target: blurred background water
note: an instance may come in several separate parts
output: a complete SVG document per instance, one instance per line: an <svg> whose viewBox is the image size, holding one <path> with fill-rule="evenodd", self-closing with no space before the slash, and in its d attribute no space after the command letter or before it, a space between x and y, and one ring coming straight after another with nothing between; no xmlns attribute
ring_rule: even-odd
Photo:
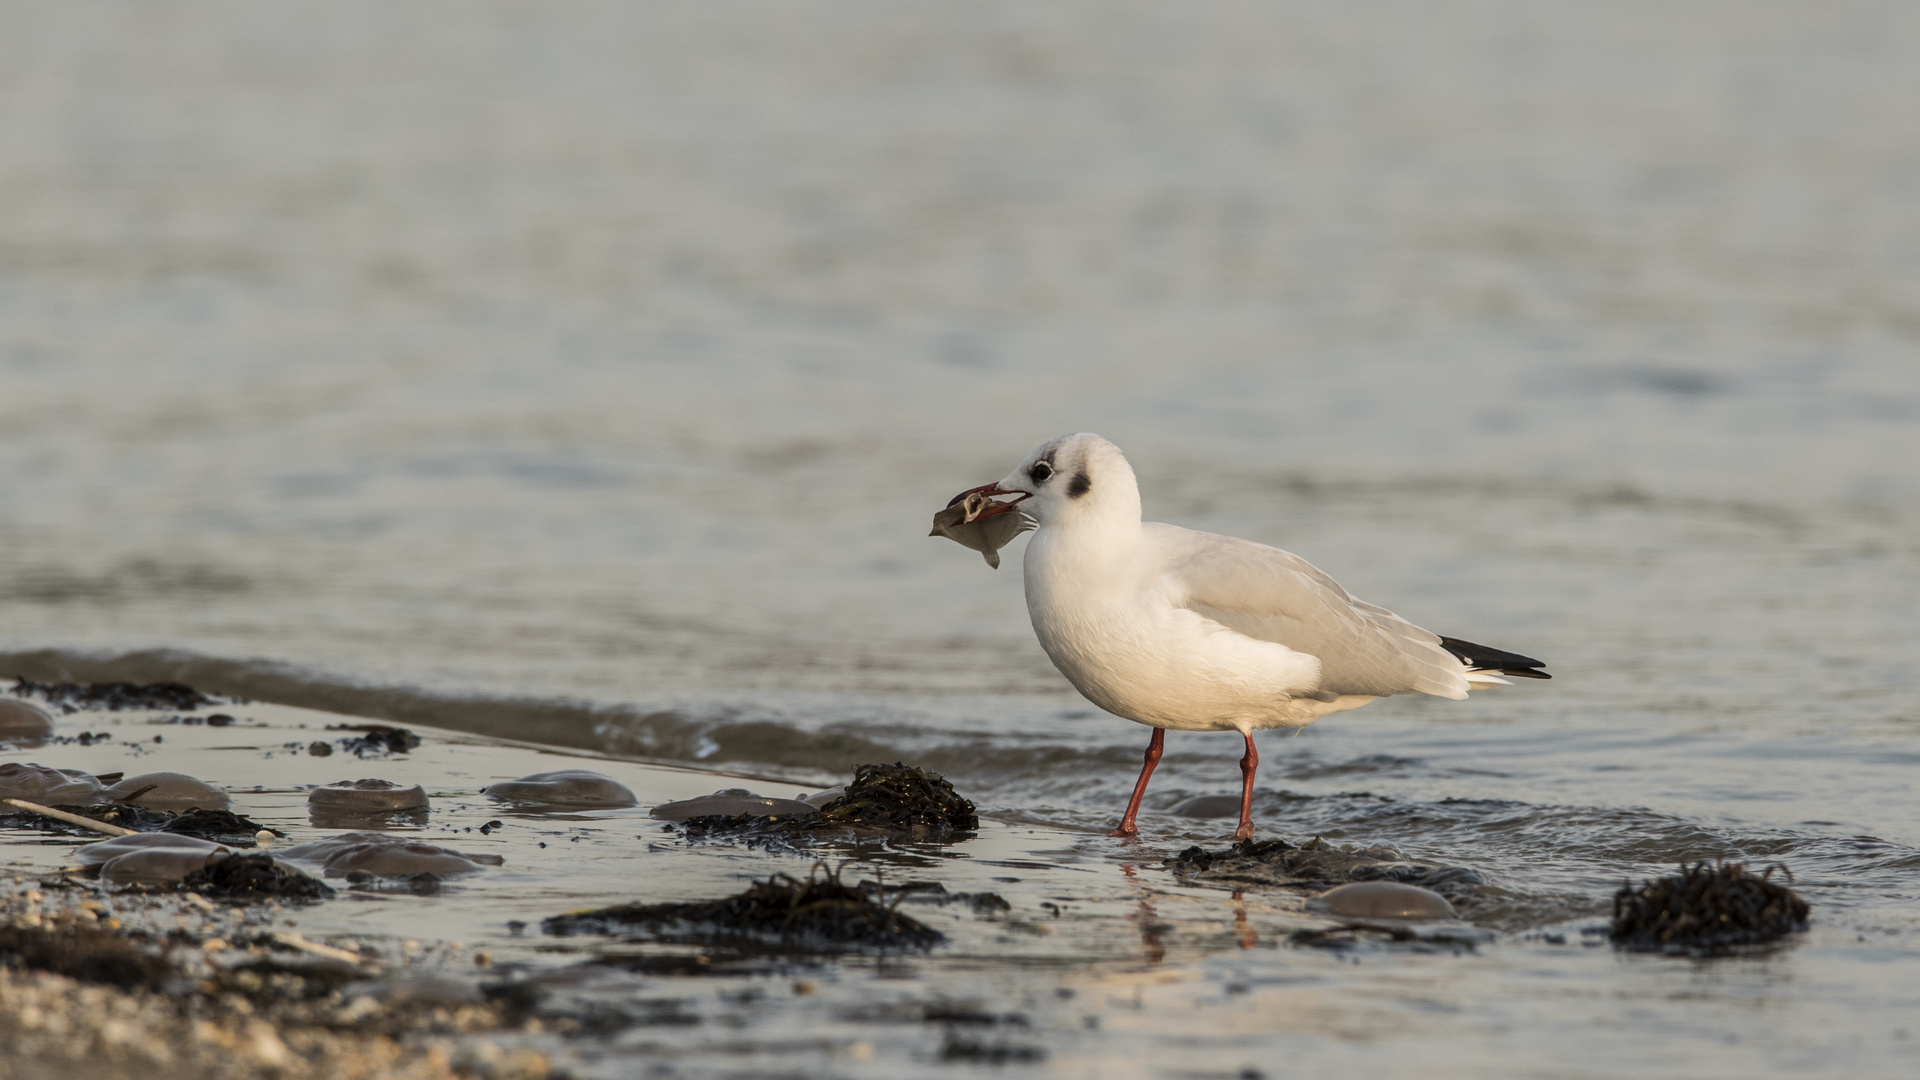
<svg viewBox="0 0 1920 1080"><path fill-rule="evenodd" d="M0 673L187 679L220 690L664 757L829 775L879 753L941 766L996 815L1104 832L1129 786L1145 731L1093 713L1049 666L1027 627L1018 574L925 533L930 512L1058 433L1093 429L1124 446L1140 473L1149 517L1283 545L1421 625L1548 659L1557 680L1457 702L1396 699L1336 717L1268 751L1262 828L1397 843L1574 897L1695 857L1787 858L1840 943L1871 927L1883 944L1832 962L1864 1001L1850 1020L1787 1032L1737 1012L1683 1031L1706 1045L1732 1029L1871 1070L1890 1060L1916 981L1872 962L1913 959L1920 823L1907 777L1920 756L1920 199L1920 9L1901 3L1477 3L7 4L0 64ZM1176 735L1148 816L1169 836L1225 834L1164 815L1181 796L1232 789L1233 739Z"/></svg>

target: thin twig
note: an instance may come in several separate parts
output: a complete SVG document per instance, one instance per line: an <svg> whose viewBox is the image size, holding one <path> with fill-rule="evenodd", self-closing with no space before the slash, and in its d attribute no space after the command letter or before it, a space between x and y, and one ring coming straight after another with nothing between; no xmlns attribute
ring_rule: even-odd
<svg viewBox="0 0 1920 1080"><path fill-rule="evenodd" d="M110 836L123 836L136 834L137 830L122 827L24 800L9 798L2 801L19 808L61 821L103 833Z"/></svg>
<svg viewBox="0 0 1920 1080"><path fill-rule="evenodd" d="M356 953L311 941L296 933L282 932L274 932L271 936L276 943L315 955L358 965L362 962L362 957Z"/></svg>

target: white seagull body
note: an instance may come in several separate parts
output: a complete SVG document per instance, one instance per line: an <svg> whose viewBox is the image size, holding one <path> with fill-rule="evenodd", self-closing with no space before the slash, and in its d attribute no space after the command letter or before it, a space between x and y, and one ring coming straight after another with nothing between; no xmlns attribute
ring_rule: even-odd
<svg viewBox="0 0 1920 1080"><path fill-rule="evenodd" d="M1263 544L1143 521L1135 474L1117 446L1098 436L1082 432L1044 443L1003 480L961 494L1017 494L1011 502L984 502L981 517L1019 511L1037 523L1023 559L1025 594L1035 634L1053 663L1080 692L1101 709L1155 728L1136 790L1116 836L1134 835L1136 814L1167 730L1238 731L1246 738L1239 838L1252 837L1251 792L1257 762L1252 732L1273 727L1301 728L1330 713L1357 708L1383 696L1416 692L1463 700L1470 690L1507 684L1500 674L1547 679L1538 660L1441 637L1347 593L1337 582L1298 556Z"/></svg>

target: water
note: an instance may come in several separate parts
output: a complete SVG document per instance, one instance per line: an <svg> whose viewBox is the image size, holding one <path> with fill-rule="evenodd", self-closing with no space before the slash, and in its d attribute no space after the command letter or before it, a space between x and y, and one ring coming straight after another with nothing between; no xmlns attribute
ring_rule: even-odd
<svg viewBox="0 0 1920 1080"><path fill-rule="evenodd" d="M1253 1059L1327 1072L1446 1059L1462 1073L1510 1061L1540 1073L1894 1072L1912 1031L1919 823L1906 775L1920 756L1920 530L1920 134L1902 108L1920 89L1906 50L1920 16L1905 4L1556 5L1447 5L555 5L19 7L0 49L0 671L163 677L278 701L818 782L863 759L905 757L943 770L998 820L1099 838L1126 797L1146 732L1095 713L1052 671L1027 628L1017 572L924 534L931 511L1057 433L1094 429L1128 450L1152 518L1284 545L1421 625L1548 659L1557 680L1456 701L1393 699L1266 743L1257 818L1266 833L1377 842L1479 868L1523 897L1479 959L1391 959L1318 971L1308 989L1235 997L1196 1029ZM1789 863L1817 912L1808 942L1774 959L1713 966L1538 953L1527 931L1588 916L1622 878L1714 856ZM1159 846L1219 841L1226 829L1165 814L1184 796L1233 790L1234 738L1174 734L1142 827ZM1160 963L1184 980L1256 960L1255 980L1300 976L1296 954L1199 944ZM1142 1075L1179 1075L1176 1032L1148 1021L1119 1059ZM1113 1069L1062 1051L1042 1071Z"/></svg>

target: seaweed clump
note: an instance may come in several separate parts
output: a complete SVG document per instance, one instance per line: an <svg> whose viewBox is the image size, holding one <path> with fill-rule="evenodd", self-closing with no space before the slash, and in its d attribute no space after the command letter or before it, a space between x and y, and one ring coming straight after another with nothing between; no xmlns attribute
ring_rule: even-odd
<svg viewBox="0 0 1920 1080"><path fill-rule="evenodd" d="M220 699L204 694L182 683L168 682L145 684L118 681L86 684L64 683L40 683L18 677L11 691L18 696L37 696L68 714L84 710L162 710L192 711L222 703Z"/></svg>
<svg viewBox="0 0 1920 1080"><path fill-rule="evenodd" d="M406 753L422 744L422 739L408 728L377 724L329 725L329 730L362 732L363 734L335 740L341 750L363 759L370 755L384 756L396 753ZM327 756L333 751L329 748L324 752L313 756ZM321 742L312 746L325 746Z"/></svg>
<svg viewBox="0 0 1920 1080"><path fill-rule="evenodd" d="M893 764L858 765L843 794L821 806L817 814L764 816L747 814L700 816L680 823L688 837L743 837L750 840L834 837L860 833L904 835L914 840L948 840L978 829L978 817L973 803L958 794L944 776L897 762Z"/></svg>
<svg viewBox="0 0 1920 1080"><path fill-rule="evenodd" d="M231 856L209 861L205 867L189 874L180 882L179 890L197 893L205 897L233 902L258 902L274 900L314 901L330 899L335 895L334 890L322 882L283 864L265 854Z"/></svg>
<svg viewBox="0 0 1920 1080"><path fill-rule="evenodd" d="M876 903L873 889L843 884L838 874L817 870L802 880L781 873L751 884L745 891L724 899L664 904L632 904L560 915L543 921L544 932L558 936L586 933L609 934L640 934L667 942L730 946L748 951L818 952L927 950L946 941L944 934L898 911L897 904Z"/></svg>
<svg viewBox="0 0 1920 1080"><path fill-rule="evenodd" d="M256 845L258 834L263 831L282 839L287 834L226 810L195 809L177 815L163 825L159 831L209 840L232 847L251 847Z"/></svg>
<svg viewBox="0 0 1920 1080"><path fill-rule="evenodd" d="M856 765L853 781L846 787L845 794L821 807L821 818L827 822L936 834L977 830L979 821L973 803L957 794L950 783L940 775L896 762L892 765Z"/></svg>
<svg viewBox="0 0 1920 1080"><path fill-rule="evenodd" d="M1637 890L1628 882L1616 893L1610 932L1615 946L1629 950L1708 955L1771 942L1792 933L1808 929L1810 907L1790 889L1771 880L1775 866L1756 877L1740 864L1723 864L1710 868L1703 860L1690 868L1683 866L1680 873L1642 884Z"/></svg>

